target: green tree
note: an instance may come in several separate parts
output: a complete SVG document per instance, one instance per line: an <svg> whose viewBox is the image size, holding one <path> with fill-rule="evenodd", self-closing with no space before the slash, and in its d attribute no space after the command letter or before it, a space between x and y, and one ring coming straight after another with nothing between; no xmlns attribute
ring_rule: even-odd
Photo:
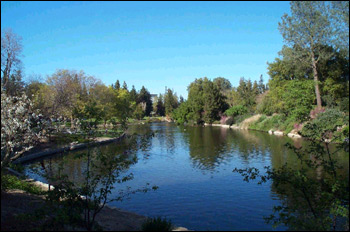
<svg viewBox="0 0 350 232"><path fill-rule="evenodd" d="M115 90L119 90L120 88L120 83L118 79L113 87L113 84L112 86Z"/></svg>
<svg viewBox="0 0 350 232"><path fill-rule="evenodd" d="M267 89L264 83L263 75L260 75L259 83L258 84L258 88L259 94L260 94L264 93Z"/></svg>
<svg viewBox="0 0 350 232"><path fill-rule="evenodd" d="M115 109L115 115L118 119L122 126L122 129L126 129L127 127L127 119L132 116L132 108L131 106L129 93L127 90L123 89L118 89L120 90L116 91L116 96L114 105Z"/></svg>
<svg viewBox="0 0 350 232"><path fill-rule="evenodd" d="M204 78L199 78L201 79L197 79L188 86L188 106L190 110L189 111L188 115L186 116L187 120L191 120L195 123L200 125L203 121L202 115L203 111L204 102L203 93L203 79L206 79Z"/></svg>
<svg viewBox="0 0 350 232"><path fill-rule="evenodd" d="M290 54L293 58L295 60L299 62L309 64L313 72L314 83L317 102L317 107L321 108L322 104L321 99L321 95L319 85L319 78L318 67L320 59L326 59L332 56L333 54L323 47L318 45L326 45L331 44L331 41L334 36L330 21L326 3L321 1L291 1L291 17L286 14L282 17L282 21L279 25L279 29L286 43L291 46L301 48L302 52L300 52L296 49L292 49Z"/></svg>
<svg viewBox="0 0 350 232"><path fill-rule="evenodd" d="M123 85L123 87L121 87L125 90L129 90L128 89L126 82L124 80Z"/></svg>
<svg viewBox="0 0 350 232"><path fill-rule="evenodd" d="M138 95L137 104L141 104L143 105L143 109L145 113L145 116L150 116L150 114L152 110L152 104L151 95L147 89L143 86L142 87Z"/></svg>
<svg viewBox="0 0 350 232"><path fill-rule="evenodd" d="M181 105L184 101L184 99L182 95L180 95L179 101L179 105Z"/></svg>
<svg viewBox="0 0 350 232"><path fill-rule="evenodd" d="M293 168L287 163L280 168L275 168L265 167L267 174L260 174L260 170L256 168L239 169L235 168L234 171L239 173L243 176L245 181L258 179L258 184L266 183L268 181L272 181L272 186L277 192L283 196L280 205L274 207L274 213L265 219L267 223L271 223L275 226L282 224L288 226L290 230L316 231L320 230L324 231L331 230L349 230L349 184L348 177L345 172L342 172L343 167L338 164L336 158L336 153L344 149L349 153L349 140L348 138L333 151L330 148L329 141L326 140L327 136L332 131L325 131L320 135L318 130L314 130L312 138L320 137L324 139L321 142L313 140L306 148L303 147L297 148L290 144L285 145L294 152L298 159L299 167L297 170ZM323 171L322 179L310 174L310 170Z"/></svg>
<svg viewBox="0 0 350 232"><path fill-rule="evenodd" d="M156 111L155 111L157 115L161 116L165 116L165 108L163 100L163 96L164 95L160 94L157 100L156 109Z"/></svg>
<svg viewBox="0 0 350 232"><path fill-rule="evenodd" d="M256 84L254 89L250 79L246 80L245 80L243 76L240 80L239 85L235 90L237 94L237 95L235 96L239 98L235 100L239 102L238 104L241 104L246 107L250 110L252 110L256 103L256 97L258 93L257 84Z"/></svg>
<svg viewBox="0 0 350 232"><path fill-rule="evenodd" d="M220 114L227 109L225 109L225 104L224 97L221 93L219 88L211 81L206 78L204 78L203 85L203 92L204 104L203 108L204 112L204 121L207 123L212 123L216 120L220 119Z"/></svg>
<svg viewBox="0 0 350 232"><path fill-rule="evenodd" d="M177 108L178 106L178 100L176 94L173 93L173 90L169 89L166 89L166 93L164 95L164 100L165 114L166 116L170 116L172 114L173 110Z"/></svg>
<svg viewBox="0 0 350 232"><path fill-rule="evenodd" d="M130 92L130 101L135 102L137 101L138 95L134 85L132 85L132 88Z"/></svg>

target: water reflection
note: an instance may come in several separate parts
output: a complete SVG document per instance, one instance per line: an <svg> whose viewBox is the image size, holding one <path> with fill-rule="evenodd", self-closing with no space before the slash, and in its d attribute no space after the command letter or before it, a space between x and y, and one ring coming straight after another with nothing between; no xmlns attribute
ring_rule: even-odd
<svg viewBox="0 0 350 232"><path fill-rule="evenodd" d="M52 184L49 177L55 176L58 172L61 175L67 175L70 181L78 184L83 182L86 176L84 174L87 169L87 153L90 152L92 159L94 159L96 166L102 166L97 163L99 159L95 159L99 154L108 154L109 157L116 158L120 161L120 166L124 169L119 171L125 174L131 166L137 163L139 159L137 155L138 151L142 151L146 155L152 145L152 140L153 134L149 127L142 130L140 135L127 135L123 141L117 144L112 143L106 146L91 147L88 152L87 149L55 155L48 158L39 159L35 162L28 165L28 173L37 179ZM101 174L100 172L95 174Z"/></svg>
<svg viewBox="0 0 350 232"><path fill-rule="evenodd" d="M271 136L264 133L244 130L235 130L218 127L185 127L183 135L189 147L189 153L194 167L202 170L213 171L222 164L230 162L233 156L238 156L247 166L251 163L255 163L257 158L263 162L271 159L273 167L281 166L286 162L296 163L295 157L291 156L292 152L283 145L288 142L292 142L300 146L301 141L291 139L284 137Z"/></svg>

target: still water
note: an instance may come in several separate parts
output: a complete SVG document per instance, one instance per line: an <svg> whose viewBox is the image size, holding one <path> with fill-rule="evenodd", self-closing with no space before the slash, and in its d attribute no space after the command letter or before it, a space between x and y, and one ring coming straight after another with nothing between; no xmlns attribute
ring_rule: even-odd
<svg viewBox="0 0 350 232"><path fill-rule="evenodd" d="M116 184L110 198L116 197L119 190L129 186L134 189L141 188L147 183L158 186L158 190L145 193L135 193L128 199L110 203L109 205L150 217L161 216L171 220L175 225L185 227L191 230L287 230L284 226L273 228L270 224L266 224L263 218L272 214L272 208L280 203L280 196L274 191L270 182L260 185L255 181L245 182L240 174L231 172L235 168L241 168L256 167L264 173L264 166L269 166L275 168L282 166L285 162L297 166L297 157L283 145L289 142L298 147L304 145L306 141L275 136L260 132L230 129L218 127L180 127L170 123L152 123L154 124L132 126L128 129L130 134L135 132L145 134L151 132L154 136L144 136L137 139L137 143L132 145L126 138L122 143L105 145L94 149L100 149L104 152L112 152L116 154L126 154L136 157L136 163L128 167L126 173L133 173L134 179L121 184ZM44 173L48 166L56 166L63 158L67 161L64 171L73 179L77 181L82 180L82 171L86 166L85 160L73 158L76 154L86 151L79 151L56 156L28 164L26 171L30 176L45 182L44 178L34 172ZM338 158L341 165L345 166L344 172L348 174L349 166L349 156L341 153Z"/></svg>

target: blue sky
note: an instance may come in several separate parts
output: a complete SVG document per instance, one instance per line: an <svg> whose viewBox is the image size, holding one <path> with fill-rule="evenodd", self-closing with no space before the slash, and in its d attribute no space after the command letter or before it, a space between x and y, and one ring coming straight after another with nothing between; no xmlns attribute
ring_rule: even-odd
<svg viewBox="0 0 350 232"><path fill-rule="evenodd" d="M257 81L262 73L267 82L267 62L272 62L282 48L283 40L278 28L282 15L290 12L289 2L122 2L7 2L1 1L1 29L9 28L22 37L24 71L26 75L41 74L44 78L59 69L83 70L88 74L100 79L108 86L118 79L127 83L130 89L133 84L138 91L143 85L152 93L163 93L166 86L173 89L178 94L187 98L187 87L194 79L206 76L211 79L220 76L229 79L235 87L242 76Z"/></svg>

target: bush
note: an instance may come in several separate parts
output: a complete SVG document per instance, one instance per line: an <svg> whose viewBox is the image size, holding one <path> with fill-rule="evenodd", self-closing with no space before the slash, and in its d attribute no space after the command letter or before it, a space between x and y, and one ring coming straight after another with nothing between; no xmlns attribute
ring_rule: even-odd
<svg viewBox="0 0 350 232"><path fill-rule="evenodd" d="M320 108L316 107L315 109L311 110L310 114L309 115L310 118L313 119L317 118L317 116L320 112L321 113L325 112L325 108L323 107Z"/></svg>
<svg viewBox="0 0 350 232"><path fill-rule="evenodd" d="M341 111L345 112L349 112L349 97L346 97L342 99L339 103L339 107Z"/></svg>
<svg viewBox="0 0 350 232"><path fill-rule="evenodd" d="M268 132L270 129L278 130L277 129L283 130L283 126L285 122L285 119L283 115L276 115L269 117L262 115L256 122L252 123L249 127L249 129L251 129ZM289 126L289 123L288 124Z"/></svg>
<svg viewBox="0 0 350 232"><path fill-rule="evenodd" d="M235 106L234 106L225 111L225 115L234 117L239 115L243 115L247 113L248 113L248 111L247 107L246 107L242 105L237 105Z"/></svg>
<svg viewBox="0 0 350 232"><path fill-rule="evenodd" d="M172 224L171 220L167 220L166 218L162 219L161 217L156 217L158 218L148 218L142 225L142 231L171 231L174 229L174 225Z"/></svg>
<svg viewBox="0 0 350 232"><path fill-rule="evenodd" d="M307 120L310 112L313 107L313 104L315 100L314 87L314 80L293 80L286 83L285 89L282 95L282 99L284 103L284 114L294 118L299 121L303 121Z"/></svg>
<svg viewBox="0 0 350 232"><path fill-rule="evenodd" d="M25 191L29 193L36 194L38 195L43 194L43 191L38 187L30 183L20 179L17 177L12 175L6 174L1 174L1 190L3 191L11 189L17 189Z"/></svg>
<svg viewBox="0 0 350 232"><path fill-rule="evenodd" d="M344 125L349 126L349 117L339 110L335 109L327 109L325 112L318 114L317 118L309 122L305 125L301 131L301 135L309 138L315 140L332 139L335 137L340 137L336 140L343 140L346 135L346 127L340 130Z"/></svg>

